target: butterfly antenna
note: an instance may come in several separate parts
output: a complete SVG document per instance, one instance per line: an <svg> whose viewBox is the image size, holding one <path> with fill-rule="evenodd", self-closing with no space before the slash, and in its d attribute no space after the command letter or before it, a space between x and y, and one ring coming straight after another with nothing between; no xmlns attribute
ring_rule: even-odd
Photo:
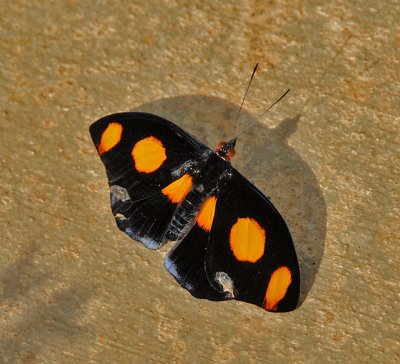
<svg viewBox="0 0 400 364"><path fill-rule="evenodd" d="M361 76L372 68L377 64L383 59L383 57L379 57L381 58L376 59L370 64L366 66L359 72L353 76L353 77L346 81L347 85L348 84L352 82L356 79Z"/></svg>
<svg viewBox="0 0 400 364"><path fill-rule="evenodd" d="M263 112L259 115L257 119L259 119L273 107L278 103L289 93L290 89L288 89L274 102ZM253 121L238 133L239 134L243 133L243 132L251 127L256 121Z"/></svg>
<svg viewBox="0 0 400 364"><path fill-rule="evenodd" d="M234 130L236 130L237 126L237 122L239 117L245 100L251 84L256 71L258 67L258 63L256 63L251 76L246 90L244 95L239 109L236 115L236 117L234 123Z"/></svg>
<svg viewBox="0 0 400 364"><path fill-rule="evenodd" d="M327 65L323 71L322 74L314 88L316 90L318 89L322 82L325 78L328 72L328 71L331 67L336 61L336 60L342 52L345 47L349 41L352 37L353 36L349 35L344 42L336 54ZM306 100L302 108L303 111L310 100L312 98L311 97L315 95L314 91Z"/></svg>
<svg viewBox="0 0 400 364"><path fill-rule="evenodd" d="M283 94L272 104L261 114L260 114L258 118L260 118L271 109L278 103L289 93L290 89L288 89L283 93L285 94Z"/></svg>

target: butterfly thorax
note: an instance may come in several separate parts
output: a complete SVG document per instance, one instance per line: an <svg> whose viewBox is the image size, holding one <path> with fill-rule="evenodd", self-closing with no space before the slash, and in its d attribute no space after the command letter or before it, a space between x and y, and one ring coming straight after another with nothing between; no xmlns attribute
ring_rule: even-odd
<svg viewBox="0 0 400 364"><path fill-rule="evenodd" d="M192 227L203 203L211 196L217 196L219 191L223 188L232 175L232 168L231 164L217 153L210 153L203 163L196 165L190 173L193 179L193 185L186 197L177 207L174 214L166 234L167 239L173 241L180 241L185 237Z"/></svg>

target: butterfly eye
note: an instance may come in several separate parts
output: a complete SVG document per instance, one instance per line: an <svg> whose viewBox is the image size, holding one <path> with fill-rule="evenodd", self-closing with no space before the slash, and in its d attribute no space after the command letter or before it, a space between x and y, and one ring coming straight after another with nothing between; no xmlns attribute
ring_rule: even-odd
<svg viewBox="0 0 400 364"><path fill-rule="evenodd" d="M217 153L221 151L227 143L228 142L222 141L218 144L218 145L216 149L215 148L215 152L217 152Z"/></svg>
<svg viewBox="0 0 400 364"><path fill-rule="evenodd" d="M235 155L236 153L235 149L230 149L227 154L226 157L227 160L231 160Z"/></svg>

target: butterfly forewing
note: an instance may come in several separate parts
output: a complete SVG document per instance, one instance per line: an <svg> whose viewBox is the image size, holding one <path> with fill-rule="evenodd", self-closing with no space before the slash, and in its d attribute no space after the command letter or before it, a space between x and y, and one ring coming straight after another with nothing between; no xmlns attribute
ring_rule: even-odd
<svg viewBox="0 0 400 364"><path fill-rule="evenodd" d="M110 188L112 210L119 228L134 239L140 241L149 248L154 249L158 248L166 242L165 232L169 225L173 214L179 201L190 186L187 178L179 179L186 174L189 167L199 159L207 148L177 126L162 118L151 114L143 113L120 113L107 116L94 123L90 128L91 136L106 169Z"/></svg>

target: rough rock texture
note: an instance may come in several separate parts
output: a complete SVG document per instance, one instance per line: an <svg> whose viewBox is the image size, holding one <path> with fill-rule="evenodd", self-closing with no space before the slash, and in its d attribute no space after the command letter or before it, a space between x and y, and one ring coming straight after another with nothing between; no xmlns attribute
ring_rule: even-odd
<svg viewBox="0 0 400 364"><path fill-rule="evenodd" d="M399 266L399 141L400 87L398 1L221 1L69 1L37 2L18 0L1 3L0 32L1 67L0 176L0 361L7 363L168 363L211 362L276 363L399 362ZM239 137L235 166L259 186L274 201L287 220L296 242L303 275L303 305L289 314L273 314L240 302L215 303L192 298L165 270L162 263L164 251L149 251L117 230L111 214L105 173L90 139L87 126L105 114L134 109L151 111L172 119L212 146L231 133L235 115L252 69L257 61L261 65L247 99L238 128L257 122ZM291 94L260 120L258 115L289 86Z"/></svg>

